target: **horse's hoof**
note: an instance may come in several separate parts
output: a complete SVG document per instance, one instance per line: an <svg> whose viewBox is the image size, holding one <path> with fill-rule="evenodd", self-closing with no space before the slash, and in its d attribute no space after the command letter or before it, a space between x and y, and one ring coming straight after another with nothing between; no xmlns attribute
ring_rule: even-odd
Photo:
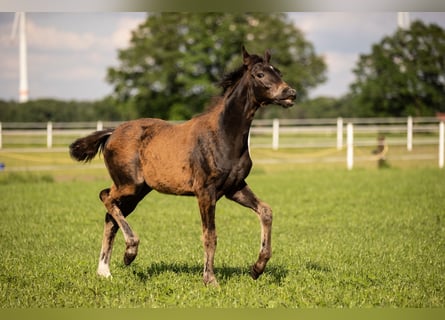
<svg viewBox="0 0 445 320"><path fill-rule="evenodd" d="M259 276L264 272L260 272L255 269L255 265L253 265L250 270L250 274L253 279L256 280L260 277Z"/></svg>
<svg viewBox="0 0 445 320"><path fill-rule="evenodd" d="M112 278L110 271L109 266L110 265L106 264L101 260L99 263L97 270L97 275L104 278Z"/></svg>
<svg viewBox="0 0 445 320"><path fill-rule="evenodd" d="M131 264L133 262L137 255L138 251L138 246L139 242L138 240L134 240L129 244L127 244L126 250L124 256L124 264L127 265Z"/></svg>
<svg viewBox="0 0 445 320"><path fill-rule="evenodd" d="M216 279L213 279L209 281L208 282L204 280L204 284L208 287L219 287L219 285Z"/></svg>
<svg viewBox="0 0 445 320"><path fill-rule="evenodd" d="M98 270L97 274L99 277L112 279L112 277L111 273L102 273L99 271Z"/></svg>
<svg viewBox="0 0 445 320"><path fill-rule="evenodd" d="M204 276L203 281L206 286L215 287L219 287L219 285L214 275L210 276Z"/></svg>
<svg viewBox="0 0 445 320"><path fill-rule="evenodd" d="M137 255L137 253L130 252L126 252L124 255L124 264L128 266L129 265L133 262Z"/></svg>
<svg viewBox="0 0 445 320"><path fill-rule="evenodd" d="M127 266L131 264L134 260L136 257L136 255L132 254L133 255L127 254L125 254L124 257L124 264Z"/></svg>
<svg viewBox="0 0 445 320"><path fill-rule="evenodd" d="M112 273L106 274L101 274L97 273L98 276L104 279L108 279L112 280L113 278L114 277L110 274Z"/></svg>

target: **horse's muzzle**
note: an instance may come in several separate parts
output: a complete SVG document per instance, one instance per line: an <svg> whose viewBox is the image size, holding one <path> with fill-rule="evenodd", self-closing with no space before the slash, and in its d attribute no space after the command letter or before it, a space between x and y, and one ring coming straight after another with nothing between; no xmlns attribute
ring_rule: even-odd
<svg viewBox="0 0 445 320"><path fill-rule="evenodd" d="M296 98L296 90L290 87L287 87L283 89L283 90L274 102L275 103L282 106L287 108L293 106L294 102L294 101Z"/></svg>

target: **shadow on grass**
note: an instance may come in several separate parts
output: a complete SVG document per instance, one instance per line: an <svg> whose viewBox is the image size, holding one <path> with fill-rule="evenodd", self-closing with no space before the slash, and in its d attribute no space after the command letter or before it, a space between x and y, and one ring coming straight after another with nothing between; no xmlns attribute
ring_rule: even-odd
<svg viewBox="0 0 445 320"><path fill-rule="evenodd" d="M170 272L178 274L186 274L200 276L202 275L203 267L197 264L192 265L184 263L155 262L145 268L136 267L132 273L142 282L149 281L150 278ZM223 266L221 267L215 267L215 274L219 282L225 282L230 279L235 277L246 276L250 277L250 267L237 267ZM266 275L270 277L273 283L280 285L286 277L288 273L287 269L283 266L271 265L266 267L266 269L262 277Z"/></svg>
<svg viewBox="0 0 445 320"><path fill-rule="evenodd" d="M330 272L331 270L329 266L324 265L317 262L312 261L308 261L306 264L306 269L310 271L311 271Z"/></svg>

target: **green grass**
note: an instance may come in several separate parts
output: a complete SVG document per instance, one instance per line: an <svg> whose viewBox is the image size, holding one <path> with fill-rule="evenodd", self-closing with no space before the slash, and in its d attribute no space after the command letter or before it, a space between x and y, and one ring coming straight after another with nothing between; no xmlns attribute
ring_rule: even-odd
<svg viewBox="0 0 445 320"><path fill-rule="evenodd" d="M257 218L247 209L223 199L217 205L218 246L214 263L220 288L206 288L202 282L203 251L200 239L200 219L195 199L162 195L154 192L147 196L127 220L141 239L139 254L133 264L127 267L121 262L125 246L121 232L117 236L111 264L112 280L102 279L95 275L102 234L104 210L97 193L109 185L109 181L101 178L56 182L38 173L18 178L4 172L0 175L0 270L0 304L1 308L34 307L289 307L445 307L445 171L433 168L412 169L356 169L349 172L344 169L318 169L289 164L284 166L256 166L248 181L257 194L271 205L274 211L273 254L264 274L256 282L249 277L248 268L256 259L260 240L260 228Z"/></svg>

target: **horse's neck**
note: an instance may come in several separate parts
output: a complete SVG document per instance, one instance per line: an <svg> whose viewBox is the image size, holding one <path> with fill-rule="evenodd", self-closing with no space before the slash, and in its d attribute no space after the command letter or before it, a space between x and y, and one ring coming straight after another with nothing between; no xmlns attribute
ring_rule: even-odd
<svg viewBox="0 0 445 320"><path fill-rule="evenodd" d="M248 86L243 86L239 84L223 98L223 103L221 117L219 122L222 127L223 132L239 146L242 147L247 147L247 141L250 128L252 122L256 111L260 105L255 100L251 91Z"/></svg>

